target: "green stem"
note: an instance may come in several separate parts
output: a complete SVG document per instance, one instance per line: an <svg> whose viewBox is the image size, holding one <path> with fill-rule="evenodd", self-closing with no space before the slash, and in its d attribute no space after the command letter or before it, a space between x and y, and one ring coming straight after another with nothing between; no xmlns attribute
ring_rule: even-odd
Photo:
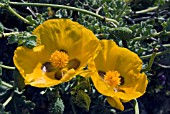
<svg viewBox="0 0 170 114"><path fill-rule="evenodd" d="M155 11L154 10L158 9L158 6L154 6L156 7L153 7L139 11L136 11L136 14L146 13L151 11Z"/></svg>
<svg viewBox="0 0 170 114"><path fill-rule="evenodd" d="M26 23L31 25L31 23L26 19L20 15L13 9L9 6L5 7L5 8L17 17Z"/></svg>
<svg viewBox="0 0 170 114"><path fill-rule="evenodd" d="M170 47L170 44L163 44L162 46L168 48ZM155 47L160 48L161 46L161 45L158 45Z"/></svg>
<svg viewBox="0 0 170 114"><path fill-rule="evenodd" d="M8 5L6 5L2 3L0 3L0 7L6 8L6 9L17 17L23 21L28 24L31 24L29 21L20 15L13 9Z"/></svg>
<svg viewBox="0 0 170 114"><path fill-rule="evenodd" d="M0 68L1 67L6 69L15 70L15 67L12 67L0 64Z"/></svg>
<svg viewBox="0 0 170 114"><path fill-rule="evenodd" d="M166 50L166 51L156 53L155 57L158 56L164 55L170 53L170 50ZM152 55L151 53L150 55L140 56L140 57L142 60L150 58Z"/></svg>
<svg viewBox="0 0 170 114"><path fill-rule="evenodd" d="M139 106L136 98L135 100L134 98L135 102L135 109L134 107L135 111L135 114L139 114Z"/></svg>
<svg viewBox="0 0 170 114"><path fill-rule="evenodd" d="M69 99L73 112L73 114L76 114L76 111L73 103L70 97Z"/></svg>
<svg viewBox="0 0 170 114"><path fill-rule="evenodd" d="M0 38L7 37L11 35L19 34L21 32L12 32L8 33L2 33L0 34Z"/></svg>
<svg viewBox="0 0 170 114"><path fill-rule="evenodd" d="M0 82L0 83L5 86L9 88L13 88L13 86L3 81Z"/></svg>
<svg viewBox="0 0 170 114"><path fill-rule="evenodd" d="M119 24L116 20L108 18L106 18L93 12L88 11L88 10L76 8L75 7L60 5L52 4L38 3L28 3L24 2L26 3L16 2L9 2L9 4L14 5L30 6L43 7L48 7L59 8L71 10L76 11L90 15L91 15L102 20L109 21L113 22L116 26Z"/></svg>
<svg viewBox="0 0 170 114"><path fill-rule="evenodd" d="M118 19L121 18L123 14L128 7L128 4L130 3L125 3L124 7L123 8L117 17L116 20L120 20Z"/></svg>
<svg viewBox="0 0 170 114"><path fill-rule="evenodd" d="M162 34L162 32L159 32L157 33L146 36L138 37L136 37L129 40L137 41L142 40L149 38L158 36ZM170 35L170 32L166 32L166 33L163 34L165 35Z"/></svg>
<svg viewBox="0 0 170 114"><path fill-rule="evenodd" d="M0 3L0 7L4 7L4 4Z"/></svg>
<svg viewBox="0 0 170 114"><path fill-rule="evenodd" d="M14 94L14 92L12 92L8 99L3 103L3 107L5 108L9 103L12 99Z"/></svg>
<svg viewBox="0 0 170 114"><path fill-rule="evenodd" d="M150 71L153 64L154 60L156 56L156 52L158 51L155 51L156 49L153 51L153 53L150 58L147 68L142 70L143 72L148 71Z"/></svg>

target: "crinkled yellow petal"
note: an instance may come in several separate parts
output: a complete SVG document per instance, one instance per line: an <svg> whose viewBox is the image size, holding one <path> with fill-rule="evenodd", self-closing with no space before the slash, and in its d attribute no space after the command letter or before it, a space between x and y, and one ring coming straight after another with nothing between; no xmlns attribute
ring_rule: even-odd
<svg viewBox="0 0 170 114"><path fill-rule="evenodd" d="M134 82L131 83L131 84L120 86L122 87L118 88L124 92L118 92L117 91L116 96L120 96L118 97L124 100L131 100L137 98L141 96L145 93L148 82L147 77L144 73L140 74L139 73L139 78Z"/></svg>
<svg viewBox="0 0 170 114"><path fill-rule="evenodd" d="M49 52L53 52L56 50L63 50L67 52L69 56L70 60L73 59L77 59L80 61L80 65L79 68L84 67L89 59L89 58L93 57L96 51L98 50L99 46L99 41L91 31L87 29L83 26L76 22L74 22L68 19L52 19L45 22L36 28L33 32L37 37L37 45L44 45L48 53Z"/></svg>
<svg viewBox="0 0 170 114"><path fill-rule="evenodd" d="M142 93L145 93L148 83L147 77L145 73L141 73L143 74L140 74L140 77L137 81L137 83L135 87L136 91L138 91ZM142 84L141 85L141 83L142 83Z"/></svg>
<svg viewBox="0 0 170 114"><path fill-rule="evenodd" d="M37 47L36 47L32 49L28 49L24 47L20 47L15 51L14 58L14 63L18 69L25 80L25 83L33 86L40 87L47 87L71 80L74 76L83 72L82 68L86 67L87 63L90 59L94 57L100 45L98 40L92 32L81 25L68 19L53 19L45 22L37 27L33 32L33 34L37 36ZM63 51L67 53L69 57L68 65L65 67L67 67L64 72L56 71L52 72L48 72L42 71L42 67L44 63L49 62L50 57L52 53L56 51L56 50L61 51ZM61 79L56 79L55 75L59 75L57 73L62 74L62 75Z"/></svg>
<svg viewBox="0 0 170 114"><path fill-rule="evenodd" d="M118 50L119 53L115 53L114 55L119 57L118 58L116 62L117 62L117 64L114 70L118 71L121 75L121 76L125 78L125 83L131 83L133 76L132 78L132 74L136 74L140 73L142 66L142 61L138 56L138 55L131 51L125 48L123 48L119 47L114 49L110 52L113 53L116 51L114 50ZM131 75L127 75L130 71Z"/></svg>
<svg viewBox="0 0 170 114"><path fill-rule="evenodd" d="M104 95L108 96L113 97L115 96L124 100L131 100L135 98L137 98L144 94L148 82L147 79L146 75L140 73L142 66L142 62L138 55L125 48L119 47L115 44L115 42L107 40L101 40L102 47L103 47L98 56L95 58L94 62L92 61L89 65L89 70L92 72L96 72L95 75L91 75L92 80L97 90ZM106 73L108 71L115 71L119 72L122 79L124 80L122 84L114 92L113 89L115 88L107 86L102 78L98 75L97 71L102 71Z"/></svg>
<svg viewBox="0 0 170 114"><path fill-rule="evenodd" d="M135 72L139 73L142 67L142 62L138 55L125 48L119 47L118 47L114 41L108 40L102 40L100 41L102 48L102 49L99 53L99 54L95 60L95 62L97 70L104 71L114 70L118 71L121 75L127 74L128 71L133 70Z"/></svg>
<svg viewBox="0 0 170 114"><path fill-rule="evenodd" d="M115 97L107 97L107 102L113 107L122 111L124 110L124 107L122 103L119 98Z"/></svg>
<svg viewBox="0 0 170 114"><path fill-rule="evenodd" d="M98 91L100 93L106 96L108 96L113 97L115 93L113 88L103 81L103 79L97 74L99 73L89 73L90 76L91 74L91 78L95 87Z"/></svg>
<svg viewBox="0 0 170 114"><path fill-rule="evenodd" d="M117 47L118 47L115 42L114 42L110 40L101 40L100 43L101 45L101 49L96 59L95 60L95 67L93 66L94 67L89 66L90 71L91 70L93 70L97 69L99 71L108 71L114 69L117 63L116 62L118 58L118 56L114 56L116 55L114 53L116 52L112 53L111 54L111 50ZM117 51L119 50L114 50Z"/></svg>
<svg viewBox="0 0 170 114"><path fill-rule="evenodd" d="M26 76L26 74L29 74L33 72L33 71L36 67L38 63L43 63L47 61L48 61L48 60L50 56L51 55L46 54L46 52L44 50L44 46L42 46L34 47L33 49L29 49L25 47L21 46L19 47L18 47L15 51L13 59L15 65L19 71L20 73L23 77L24 79Z"/></svg>
<svg viewBox="0 0 170 114"><path fill-rule="evenodd" d="M132 78L131 83L127 84L125 84L119 87L119 91L113 95L117 94L115 95L120 97L119 98L123 99L124 100L131 100L137 98L141 96L145 93L148 82L147 77L144 73L136 75L138 76L138 80L137 78L134 82Z"/></svg>
<svg viewBox="0 0 170 114"><path fill-rule="evenodd" d="M66 82L72 79L75 75L75 70L73 69L69 70L60 80L55 79L55 72L46 73L42 71L41 66L42 68L42 64L39 63L31 74L27 74L25 80L25 84L27 84L33 86L42 88L43 87L48 87L60 84L61 83Z"/></svg>
<svg viewBox="0 0 170 114"><path fill-rule="evenodd" d="M60 80L55 79L55 72L45 73L42 69L43 63L47 62L49 59L50 55L47 54L45 49L45 52L44 50L44 46L42 46L34 47L33 49L29 49L21 46L17 48L14 54L14 59L13 57L14 63L15 65L20 72L20 73L23 77L25 80L25 84L27 85L31 85L37 87L48 87L60 84L61 83L66 82L72 79L76 74L74 69L70 69Z"/></svg>

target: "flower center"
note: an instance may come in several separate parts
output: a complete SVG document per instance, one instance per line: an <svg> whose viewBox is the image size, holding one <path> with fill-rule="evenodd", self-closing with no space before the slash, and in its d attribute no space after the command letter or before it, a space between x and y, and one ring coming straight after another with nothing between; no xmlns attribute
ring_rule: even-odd
<svg viewBox="0 0 170 114"><path fill-rule="evenodd" d="M68 61L69 56L67 55L68 54L62 51L55 51L55 52L51 54L51 56L50 61L53 66L59 68L64 68L66 65L67 67Z"/></svg>
<svg viewBox="0 0 170 114"><path fill-rule="evenodd" d="M107 83L109 83L107 84L113 87L118 87L121 83L120 73L119 73L116 71L110 71L106 72L106 74L104 76L104 81Z"/></svg>

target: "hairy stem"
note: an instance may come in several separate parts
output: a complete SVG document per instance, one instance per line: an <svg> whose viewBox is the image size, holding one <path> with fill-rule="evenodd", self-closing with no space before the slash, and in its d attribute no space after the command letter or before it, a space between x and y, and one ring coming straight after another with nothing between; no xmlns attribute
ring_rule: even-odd
<svg viewBox="0 0 170 114"><path fill-rule="evenodd" d="M157 33L146 36L138 37L136 37L129 40L137 41L142 40L149 38L158 36L162 34L162 32L159 32ZM170 32L165 32L164 35L170 35Z"/></svg>
<svg viewBox="0 0 170 114"><path fill-rule="evenodd" d="M6 8L6 9L17 17L23 21L28 24L31 24L29 21L20 15L13 9L8 5L6 5L2 3L0 3L0 7Z"/></svg>
<svg viewBox="0 0 170 114"><path fill-rule="evenodd" d="M117 26L119 24L116 20L108 18L106 18L100 15L93 12L87 10L74 7L61 5L52 4L38 3L28 3L24 2L26 3L16 2L9 2L9 4L14 5L30 6L43 7L48 7L59 8L71 10L76 11L90 15L94 16L95 17L100 19L101 20L109 21L112 22Z"/></svg>
<svg viewBox="0 0 170 114"><path fill-rule="evenodd" d="M146 13L152 11L156 10L157 8L158 10L158 6L154 6L156 7L153 7L146 9L138 11L136 11L136 14Z"/></svg>
<svg viewBox="0 0 170 114"><path fill-rule="evenodd" d="M136 98L135 100L134 98L135 102L135 109L134 107L135 111L135 114L139 114L139 106Z"/></svg>
<svg viewBox="0 0 170 114"><path fill-rule="evenodd" d="M12 92L8 99L3 103L3 107L6 107L12 99L14 95L14 92Z"/></svg>
<svg viewBox="0 0 170 114"><path fill-rule="evenodd" d="M123 15L123 14L128 7L128 4L130 3L126 3L121 11L118 15L116 19L119 20L119 17L120 19Z"/></svg>
<svg viewBox="0 0 170 114"><path fill-rule="evenodd" d="M15 67L8 66L0 64L0 68L1 67L6 69L15 70Z"/></svg>
<svg viewBox="0 0 170 114"><path fill-rule="evenodd" d="M23 21L28 24L31 24L29 21L20 15L13 9L9 6L8 6L5 8L17 17Z"/></svg>
<svg viewBox="0 0 170 114"><path fill-rule="evenodd" d="M170 53L170 50L168 50L161 52L157 52L155 56L155 57L158 56L164 55ZM153 54L148 54L150 55L140 56L140 57L142 60L150 58L152 55Z"/></svg>
<svg viewBox="0 0 170 114"><path fill-rule="evenodd" d="M8 37L8 36L16 34L19 34L21 32L11 32L9 33L2 33L0 34L0 38Z"/></svg>
<svg viewBox="0 0 170 114"><path fill-rule="evenodd" d="M156 53L158 49L155 49L153 52L153 53L150 58L147 68L146 68L141 71L150 71L153 64L154 60L156 56Z"/></svg>
<svg viewBox="0 0 170 114"><path fill-rule="evenodd" d="M76 114L76 111L73 103L70 97L69 100L72 108L73 114Z"/></svg>
<svg viewBox="0 0 170 114"><path fill-rule="evenodd" d="M13 88L13 86L3 81L0 82L3 86L5 86L9 88Z"/></svg>

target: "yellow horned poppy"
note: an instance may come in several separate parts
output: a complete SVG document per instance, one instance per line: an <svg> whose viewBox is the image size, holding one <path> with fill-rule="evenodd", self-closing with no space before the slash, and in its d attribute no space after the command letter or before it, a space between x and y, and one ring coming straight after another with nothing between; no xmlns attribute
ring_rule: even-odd
<svg viewBox="0 0 170 114"><path fill-rule="evenodd" d="M18 47L15 51L13 59L15 65L25 80L25 84L31 85L37 87L48 87L56 85L70 80L75 76L83 71L82 69L86 66L89 59L93 57L98 49L99 45L99 41L98 40L92 32L76 22L74 22L68 19L53 19L45 22L37 27L33 32L33 34L37 36L37 46L32 49L29 49L23 46Z"/></svg>
<svg viewBox="0 0 170 114"><path fill-rule="evenodd" d="M124 105L123 107L122 102L129 101L131 100L139 97L145 93L146 87L148 83L147 77L144 73L140 73L142 66L142 62L138 55L125 48L119 47L113 41L109 40L101 40L101 44L102 48L97 57L93 61L89 63L88 67L91 72L90 75L96 89L102 94L106 96L107 96L107 100L110 105L118 109L123 110L124 110Z"/></svg>

